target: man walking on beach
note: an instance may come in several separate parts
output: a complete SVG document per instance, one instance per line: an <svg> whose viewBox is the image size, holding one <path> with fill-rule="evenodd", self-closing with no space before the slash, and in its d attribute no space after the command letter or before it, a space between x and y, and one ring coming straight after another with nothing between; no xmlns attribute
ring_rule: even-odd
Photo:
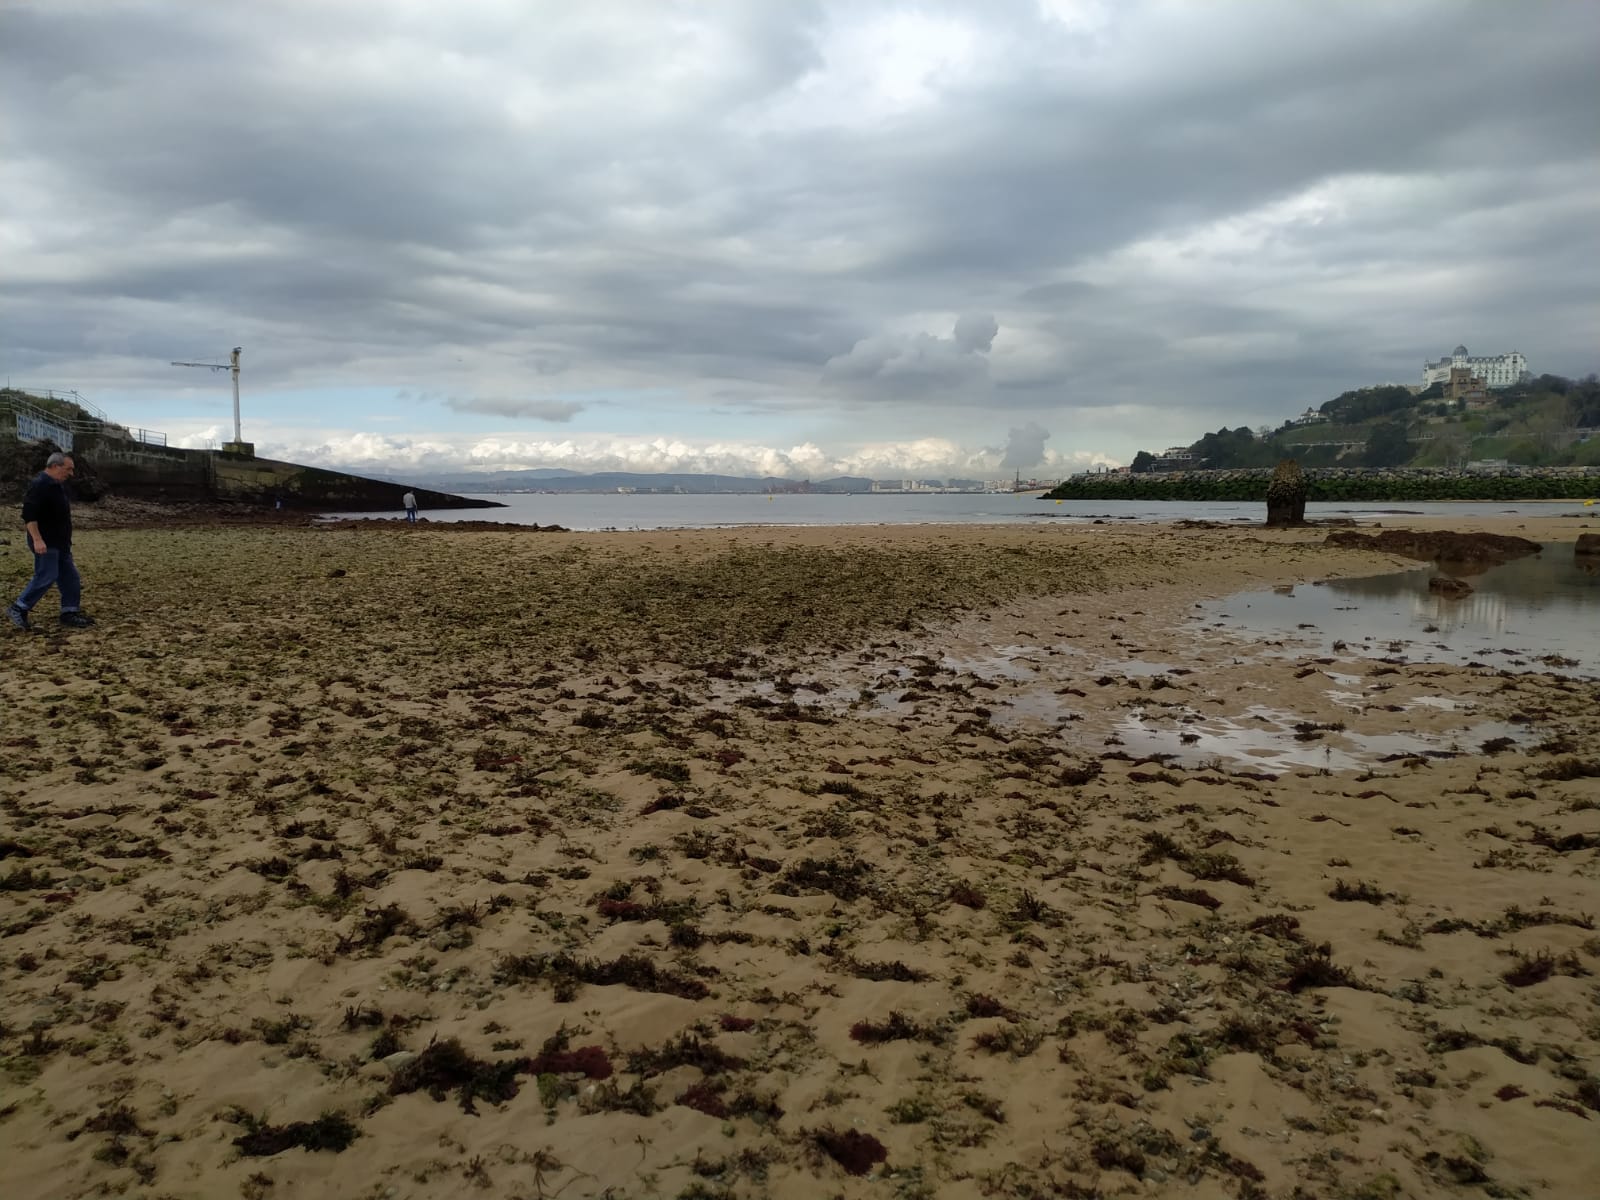
<svg viewBox="0 0 1600 1200"><path fill-rule="evenodd" d="M30 630L29 613L52 585L58 588L61 606L60 621L63 626L81 629L93 626L96 621L81 610L81 580L71 553L72 523L70 504L64 485L74 472L75 465L71 455L55 451L48 458L43 471L32 481L25 494L21 512L28 545L34 556L34 573L23 592L7 609L8 618L15 627L25 632Z"/></svg>
<svg viewBox="0 0 1600 1200"><path fill-rule="evenodd" d="M417 519L417 510L418 506L417 499L413 491L408 490L402 497L402 501L408 523L415 523Z"/></svg>

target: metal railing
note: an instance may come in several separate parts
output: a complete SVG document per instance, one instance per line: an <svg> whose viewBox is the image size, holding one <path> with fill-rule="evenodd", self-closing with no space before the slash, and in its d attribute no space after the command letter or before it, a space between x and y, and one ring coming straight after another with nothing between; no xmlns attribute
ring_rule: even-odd
<svg viewBox="0 0 1600 1200"><path fill-rule="evenodd" d="M74 405L96 421L109 424L111 419L102 409L87 400L75 389L42 388L20 385L7 385L7 391Z"/></svg>
<svg viewBox="0 0 1600 1200"><path fill-rule="evenodd" d="M136 430L113 422L102 409L88 401L78 391L47 388L25 388L12 385L0 390L0 411L8 410L47 425L57 427L70 435L91 434L164 447L168 442L166 433L141 428ZM37 399L72 405L79 411L77 415L67 416L30 402Z"/></svg>

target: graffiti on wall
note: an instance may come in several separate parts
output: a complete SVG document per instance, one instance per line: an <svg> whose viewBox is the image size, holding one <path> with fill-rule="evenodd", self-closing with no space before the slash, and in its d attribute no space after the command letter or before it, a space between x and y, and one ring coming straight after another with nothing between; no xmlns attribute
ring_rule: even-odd
<svg viewBox="0 0 1600 1200"><path fill-rule="evenodd" d="M52 442L62 450L70 452L73 448L73 436L71 431L29 414L17 413L16 418L17 435L20 440Z"/></svg>

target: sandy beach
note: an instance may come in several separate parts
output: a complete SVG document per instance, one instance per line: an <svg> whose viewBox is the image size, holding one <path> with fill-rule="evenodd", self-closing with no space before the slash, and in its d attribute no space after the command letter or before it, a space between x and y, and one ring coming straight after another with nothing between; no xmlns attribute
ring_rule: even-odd
<svg viewBox="0 0 1600 1200"><path fill-rule="evenodd" d="M416 1198L1209 1197L1386 1200L1403 1197L1595 1195L1600 1146L1600 688L1551 664L1442 666L1406 652L1258 643L1190 619L1202 600L1417 567L1412 559L1323 545L1328 530L1105 525L800 528L588 534L411 527L162 527L85 530L75 548L97 630L0 637L0 1194L11 1200L107 1196ZM1267 727L1300 763L1176 753L1218 721ZM1555 503L1542 519L1416 523L1566 542L1600 529L1595 509ZM0 582L15 592L27 571L15 537L0 559ZM1132 746L1133 727L1171 733L1171 755ZM1369 749L1396 733L1418 740L1401 754Z"/></svg>

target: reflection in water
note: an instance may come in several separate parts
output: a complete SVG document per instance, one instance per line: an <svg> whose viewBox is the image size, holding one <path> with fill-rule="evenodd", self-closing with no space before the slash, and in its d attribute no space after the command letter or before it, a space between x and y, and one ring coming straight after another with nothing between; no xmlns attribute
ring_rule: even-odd
<svg viewBox="0 0 1600 1200"><path fill-rule="evenodd" d="M1260 706L1251 706L1241 718L1206 717L1171 725L1142 710L1118 722L1115 732L1121 748L1137 757L1157 754L1185 768L1203 765L1214 759L1249 763L1281 773L1303 766L1330 770L1355 770L1379 761L1408 757L1451 756L1469 753L1490 739L1505 739L1514 744L1526 744L1535 736L1527 727L1487 721L1446 734L1405 733L1363 734L1335 729L1309 740L1296 736L1302 719L1295 714Z"/></svg>
<svg viewBox="0 0 1600 1200"><path fill-rule="evenodd" d="M1447 572L1430 566L1381 576L1333 580L1286 595L1269 591L1242 594L1202 607L1204 621L1249 634L1289 637L1381 653L1398 653L1409 659L1460 664L1490 653L1520 656L1510 664L1528 666L1530 660L1588 677L1600 677L1600 639L1594 636L1600 620L1600 570L1593 561L1575 556L1571 543L1546 544L1541 554L1465 576L1475 591L1456 601L1428 592L1428 579Z"/></svg>

